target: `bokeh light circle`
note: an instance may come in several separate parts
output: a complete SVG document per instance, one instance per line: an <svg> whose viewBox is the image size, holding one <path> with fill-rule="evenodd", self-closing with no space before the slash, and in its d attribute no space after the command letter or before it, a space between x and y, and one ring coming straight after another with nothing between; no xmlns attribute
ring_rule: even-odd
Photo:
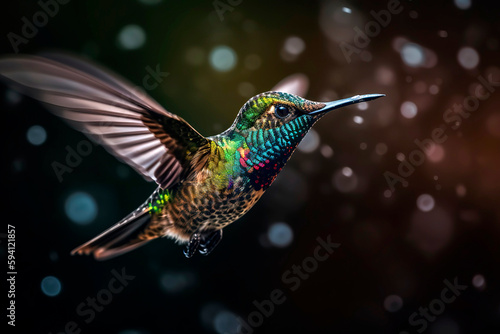
<svg viewBox="0 0 500 334"><path fill-rule="evenodd" d="M314 129L311 129L302 140L297 149L302 152L306 153L310 153L314 151L318 148L320 144L320 140L319 135Z"/></svg>
<svg viewBox="0 0 500 334"><path fill-rule="evenodd" d="M416 203L418 208L423 212L427 212L431 211L434 207L435 205L435 201L433 197L431 195L427 194L421 194L417 199Z"/></svg>
<svg viewBox="0 0 500 334"><path fill-rule="evenodd" d="M218 313L217 313L214 319L214 328L217 333L222 334L239 334L240 323L237 316L233 313L229 311L224 310Z"/></svg>
<svg viewBox="0 0 500 334"><path fill-rule="evenodd" d="M98 210L97 204L94 198L88 193L79 191L72 194L66 199L65 206L65 212L69 219L75 223L81 225L85 225L91 223L96 218Z"/></svg>
<svg viewBox="0 0 500 334"><path fill-rule="evenodd" d="M410 101L406 101L402 103L400 110L403 117L410 119L415 117L417 115L418 109L415 103L414 103Z"/></svg>
<svg viewBox="0 0 500 334"><path fill-rule="evenodd" d="M459 51L457 55L457 58L460 65L466 69L472 69L478 66L480 58L478 52L474 49L470 47L464 47L459 50Z"/></svg>
<svg viewBox="0 0 500 334"><path fill-rule="evenodd" d="M358 184L358 180L357 175L353 172L351 168L347 167L342 168L336 171L333 177L333 183L336 189L344 193L352 192L357 188Z"/></svg>
<svg viewBox="0 0 500 334"><path fill-rule="evenodd" d="M61 284L58 278L57 278L53 276L48 276L44 278L43 278L41 282L41 289L44 294L50 297L54 297L60 294L61 290Z"/></svg>
<svg viewBox="0 0 500 334"><path fill-rule="evenodd" d="M276 247L282 248L288 246L292 242L293 238L293 231L288 224L282 222L278 222L271 225L268 231L268 238L272 245Z"/></svg>
<svg viewBox="0 0 500 334"><path fill-rule="evenodd" d="M387 311L392 312L396 312L400 310L403 305L403 301L401 297L397 295L388 295L384 300L384 307Z"/></svg>
<svg viewBox="0 0 500 334"><path fill-rule="evenodd" d="M47 134L45 129L41 126L37 125L34 125L29 128L27 132L27 139L30 144L37 146L41 145L45 142L47 138Z"/></svg>
<svg viewBox="0 0 500 334"><path fill-rule="evenodd" d="M212 49L209 56L209 61L211 66L216 70L222 72L226 72L232 70L236 66L237 62L237 56L233 49L229 47L224 45L220 45Z"/></svg>
<svg viewBox="0 0 500 334"><path fill-rule="evenodd" d="M119 33L118 38L119 45L123 48L128 50L132 50L137 49L141 47L145 44L146 38L146 34L142 27L134 24L124 26Z"/></svg>
<svg viewBox="0 0 500 334"><path fill-rule="evenodd" d="M418 44L412 43L407 43L402 47L401 52L401 56L403 60L404 63L409 66L414 67L422 66L425 62L424 50Z"/></svg>

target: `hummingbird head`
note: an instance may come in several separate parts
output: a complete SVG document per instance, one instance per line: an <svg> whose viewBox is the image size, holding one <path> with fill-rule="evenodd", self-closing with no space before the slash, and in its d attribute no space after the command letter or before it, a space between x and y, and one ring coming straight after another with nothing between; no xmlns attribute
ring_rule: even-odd
<svg viewBox="0 0 500 334"><path fill-rule="evenodd" d="M240 163L251 175L255 176L256 187L264 188L269 186L277 175L302 139L314 124L318 120L330 111L348 105L378 98L385 95L380 94L360 95L349 98L331 102L314 102L292 94L281 92L267 92L257 95L246 102L239 112L233 124L224 135L234 135L244 139L244 147L238 148L241 155Z"/></svg>
<svg viewBox="0 0 500 334"><path fill-rule="evenodd" d="M332 110L348 105L371 100L386 95L380 94L358 95L353 97L331 102L316 102L308 100L296 95L282 92L275 92L271 91L257 95L248 100L240 110L234 123L230 129L239 133L246 137L253 132L264 131L273 131L277 137L285 136L300 139L305 135L315 122Z"/></svg>
<svg viewBox="0 0 500 334"><path fill-rule="evenodd" d="M282 92L275 92L271 91L260 94L249 99L240 110L238 115L231 129L244 135L256 131L273 129L284 133L295 132L299 135L305 135L313 124L331 110L337 109L348 105L371 100L386 95L380 94L358 95L353 97L331 102L316 102L308 100L296 95Z"/></svg>

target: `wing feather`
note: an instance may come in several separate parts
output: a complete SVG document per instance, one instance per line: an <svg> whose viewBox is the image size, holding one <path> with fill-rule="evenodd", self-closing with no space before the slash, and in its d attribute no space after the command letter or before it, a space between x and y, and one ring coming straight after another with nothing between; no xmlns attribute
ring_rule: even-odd
<svg viewBox="0 0 500 334"><path fill-rule="evenodd" d="M56 115L62 118L71 125L102 145L111 153L128 164L149 180L154 180L163 188L169 188L179 182L181 177L199 167L198 164L207 161L196 155L209 153L210 142L180 117L165 110L157 102L123 79L98 66L71 56L59 54L49 54L44 57L30 56L17 56L0 59L0 78L27 95L39 100Z"/></svg>

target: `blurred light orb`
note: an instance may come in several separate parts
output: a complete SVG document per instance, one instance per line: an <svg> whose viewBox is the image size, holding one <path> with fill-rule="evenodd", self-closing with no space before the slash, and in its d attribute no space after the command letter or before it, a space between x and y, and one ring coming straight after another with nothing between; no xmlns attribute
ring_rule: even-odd
<svg viewBox="0 0 500 334"><path fill-rule="evenodd" d="M295 36L291 36L286 39L284 45L284 51L291 55L296 56L297 56L302 53L305 49L305 42L299 37Z"/></svg>
<svg viewBox="0 0 500 334"><path fill-rule="evenodd" d="M431 85L429 88L429 93L433 95L435 95L439 93L439 87L436 85Z"/></svg>
<svg viewBox="0 0 500 334"><path fill-rule="evenodd" d="M98 210L97 204L95 200L89 193L79 191L75 192L68 197L65 202L65 212L69 219L75 223L79 225L86 225L92 222L96 218Z"/></svg>
<svg viewBox="0 0 500 334"><path fill-rule="evenodd" d="M480 58L478 52L474 49L470 47L464 47L459 50L459 51L457 55L457 58L460 65L466 69L472 69L478 66Z"/></svg>
<svg viewBox="0 0 500 334"><path fill-rule="evenodd" d="M345 13L350 14L352 13L352 10L350 8L346 7L342 7L342 11Z"/></svg>
<svg viewBox="0 0 500 334"><path fill-rule="evenodd" d="M302 152L305 153L310 153L314 151L319 147L320 143L320 138L318 132L313 129L311 129L304 137L301 142L298 146L297 149Z"/></svg>
<svg viewBox="0 0 500 334"><path fill-rule="evenodd" d="M240 323L237 316L233 313L229 311L224 310L218 313L217 313L214 319L213 323L215 331L219 334L239 334Z"/></svg>
<svg viewBox="0 0 500 334"><path fill-rule="evenodd" d="M12 163L12 169L16 172L20 172L24 169L25 165L25 164L24 160L20 158L16 158Z"/></svg>
<svg viewBox="0 0 500 334"><path fill-rule="evenodd" d="M333 156L334 155L334 151L333 150L330 146L326 145L323 145L320 150L321 154L326 158L329 158Z"/></svg>
<svg viewBox="0 0 500 334"><path fill-rule="evenodd" d="M229 47L224 45L220 45L213 48L209 56L210 63L213 68L218 71L222 72L226 72L232 70L236 66L237 62L237 56L233 49Z"/></svg>
<svg viewBox="0 0 500 334"><path fill-rule="evenodd" d="M215 318L217 314L225 309L220 303L214 302L209 302L207 303L201 307L200 314L200 319L203 326L207 329L213 330L213 323Z"/></svg>
<svg viewBox="0 0 500 334"><path fill-rule="evenodd" d="M117 174L120 178L125 179L130 176L131 172L130 167L124 164L121 164L117 166L116 171Z"/></svg>
<svg viewBox="0 0 500 334"><path fill-rule="evenodd" d="M462 184L457 184L456 188L455 189L458 197L464 197L466 195L467 191L466 187Z"/></svg>
<svg viewBox="0 0 500 334"><path fill-rule="evenodd" d="M276 247L283 248L289 246L293 239L293 231L288 224L282 222L278 222L271 225L268 231L268 238L272 245Z"/></svg>
<svg viewBox="0 0 500 334"><path fill-rule="evenodd" d="M379 155L383 155L387 153L388 149L387 145L384 143L378 143L375 147L375 152Z"/></svg>
<svg viewBox="0 0 500 334"><path fill-rule="evenodd" d="M484 290L486 286L486 284L485 279L483 275L477 274L472 279L472 283L475 288L479 290Z"/></svg>
<svg viewBox="0 0 500 334"><path fill-rule="evenodd" d="M394 83L395 77L394 72L388 67L383 66L378 68L375 75L378 82L385 85L390 85Z"/></svg>
<svg viewBox="0 0 500 334"><path fill-rule="evenodd" d="M343 169L342 167L342 174L347 177L351 177L353 174L353 173L352 169L348 167L344 167Z"/></svg>
<svg viewBox="0 0 500 334"><path fill-rule="evenodd" d="M61 290L61 284L58 278L57 278L53 276L48 276L44 278L43 278L41 282L41 289L43 293L47 296L52 297L54 297L60 294Z"/></svg>
<svg viewBox="0 0 500 334"><path fill-rule="evenodd" d="M388 295L384 300L384 307L387 311L392 312L396 312L400 310L403 305L403 301L401 297L397 295Z"/></svg>
<svg viewBox="0 0 500 334"><path fill-rule="evenodd" d="M186 272L168 272L161 275L160 280L160 284L163 290L168 293L175 294L181 292L194 283L195 279L192 273Z"/></svg>
<svg viewBox="0 0 500 334"><path fill-rule="evenodd" d="M366 143L362 142L361 144L360 142L360 149L362 150L366 150L368 146Z"/></svg>
<svg viewBox="0 0 500 334"><path fill-rule="evenodd" d="M400 152L396 154L396 159L399 161L404 161L405 159L405 154L404 154Z"/></svg>
<svg viewBox="0 0 500 334"><path fill-rule="evenodd" d="M125 49L130 50L138 49L144 45L146 40L146 34L143 29L143 28L139 26L134 24L129 24L131 25L127 25L120 30L118 37L118 41L120 46Z"/></svg>
<svg viewBox="0 0 500 334"><path fill-rule="evenodd" d="M410 119L415 117L417 115L418 109L415 103L414 103L410 101L406 101L402 103L400 110L403 117Z"/></svg>
<svg viewBox="0 0 500 334"><path fill-rule="evenodd" d="M358 124L362 124L364 121L364 119L360 116L354 116L353 119L354 123Z"/></svg>
<svg viewBox="0 0 500 334"><path fill-rule="evenodd" d="M384 197L389 198L392 196L392 191L388 189L386 190L385 190L383 194L384 194Z"/></svg>
<svg viewBox="0 0 500 334"><path fill-rule="evenodd" d="M470 8L471 6L471 0L454 0L456 7L462 10L466 10Z"/></svg>
<svg viewBox="0 0 500 334"><path fill-rule="evenodd" d="M433 197L431 195L427 194L421 194L417 199L416 203L418 208L423 212L427 212L431 211L434 207L435 205L435 201Z"/></svg>
<svg viewBox="0 0 500 334"><path fill-rule="evenodd" d="M449 37L448 36L448 35L447 31L443 30L440 30L438 33L439 36L443 38Z"/></svg>
<svg viewBox="0 0 500 334"><path fill-rule="evenodd" d="M33 125L28 129L27 134L27 139L30 144L37 146L41 145L45 142L47 138L47 134L45 129L41 126L37 125Z"/></svg>
<svg viewBox="0 0 500 334"><path fill-rule="evenodd" d="M364 102L359 103L357 104L357 108L360 110L367 110L368 108L368 103Z"/></svg>
<svg viewBox="0 0 500 334"><path fill-rule="evenodd" d="M52 262L57 262L59 258L59 256L57 252L56 251L52 251L49 253L49 257Z"/></svg>
<svg viewBox="0 0 500 334"><path fill-rule="evenodd" d="M411 67L418 67L424 65L425 61L425 57L423 48L419 45L414 43L406 43L401 49L401 55L403 62L407 65Z"/></svg>
<svg viewBox="0 0 500 334"><path fill-rule="evenodd" d="M253 84L247 82L243 82L238 85L238 91L240 95L247 98L253 96L255 92L255 88Z"/></svg>
<svg viewBox="0 0 500 334"><path fill-rule="evenodd" d="M345 167L336 171L334 174L333 179L333 183L337 190L343 193L353 192L358 186L358 179L356 175L350 167Z"/></svg>
<svg viewBox="0 0 500 334"><path fill-rule="evenodd" d="M304 96L307 92L309 85L309 80L307 76L301 73L296 73L286 77L276 84L273 88L274 91L278 91L287 93L291 94L300 95Z"/></svg>
<svg viewBox="0 0 500 334"><path fill-rule="evenodd" d="M437 162L442 161L445 155L445 151L442 145L435 144L433 143L430 149L426 152L427 154L428 159L432 162Z"/></svg>
<svg viewBox="0 0 500 334"><path fill-rule="evenodd" d="M8 103L12 105L15 105L19 103L22 99L22 95L16 91L15 90L7 89L5 93L5 98Z"/></svg>
<svg viewBox="0 0 500 334"><path fill-rule="evenodd" d="M198 47L190 47L186 52L186 60L189 64L197 66L202 65L205 59L205 52L202 48Z"/></svg>
<svg viewBox="0 0 500 334"><path fill-rule="evenodd" d="M260 57L258 55L252 54L250 55L249 55L245 58L244 63L245 67L250 70L254 70L258 69L261 65L262 61Z"/></svg>

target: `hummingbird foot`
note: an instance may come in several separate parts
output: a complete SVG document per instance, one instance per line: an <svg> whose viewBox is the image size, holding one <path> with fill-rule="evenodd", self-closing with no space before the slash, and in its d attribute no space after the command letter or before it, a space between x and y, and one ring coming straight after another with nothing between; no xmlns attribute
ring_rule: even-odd
<svg viewBox="0 0 500 334"><path fill-rule="evenodd" d="M216 231L211 230L203 232L197 232L193 233L186 247L183 252L187 258L191 258L197 251L201 254L206 256L210 254L220 242L222 238L222 229Z"/></svg>
<svg viewBox="0 0 500 334"><path fill-rule="evenodd" d="M199 248L202 236L200 232L197 232L193 233L186 247L183 252L186 257L186 258L190 258L195 254L198 249Z"/></svg>
<svg viewBox="0 0 500 334"><path fill-rule="evenodd" d="M201 240L200 246L199 253L205 256L209 255L216 247L220 242L223 234L222 229L220 229L209 233L205 233L202 237L202 242Z"/></svg>

